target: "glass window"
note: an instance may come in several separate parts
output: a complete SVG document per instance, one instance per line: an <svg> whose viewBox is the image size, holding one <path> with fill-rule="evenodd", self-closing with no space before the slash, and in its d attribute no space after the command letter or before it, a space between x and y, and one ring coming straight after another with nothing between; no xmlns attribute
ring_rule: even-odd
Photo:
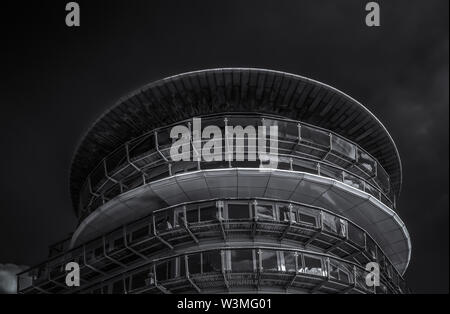
<svg viewBox="0 0 450 314"><path fill-rule="evenodd" d="M260 252L261 256L261 264L263 271L277 271L279 270L279 266L277 252L275 251L268 250L264 250Z"/></svg>
<svg viewBox="0 0 450 314"><path fill-rule="evenodd" d="M352 224L348 224L348 239L355 243L356 244L361 247L365 247L365 235L363 231Z"/></svg>
<svg viewBox="0 0 450 314"><path fill-rule="evenodd" d="M163 261L165 262L161 262L156 265L156 279L159 281L163 281L169 279L168 272L167 262Z"/></svg>
<svg viewBox="0 0 450 314"><path fill-rule="evenodd" d="M296 270L296 256L295 252L284 252L284 267L283 271L290 272L295 272Z"/></svg>
<svg viewBox="0 0 450 314"><path fill-rule="evenodd" d="M170 213L166 210L161 212L155 213L155 222L156 230L159 231L164 231L169 230L173 228L173 212L170 212Z"/></svg>
<svg viewBox="0 0 450 314"><path fill-rule="evenodd" d="M304 255L304 272L308 274L320 276L324 276L322 260L321 258L308 255Z"/></svg>
<svg viewBox="0 0 450 314"><path fill-rule="evenodd" d="M168 279L175 278L179 275L178 268L178 264L176 258L174 258L169 260L165 263L167 263L167 267Z"/></svg>
<svg viewBox="0 0 450 314"><path fill-rule="evenodd" d="M329 269L330 273L330 277L334 279L348 283L350 283L350 272L346 265L345 264L338 261L332 260L330 260Z"/></svg>
<svg viewBox="0 0 450 314"><path fill-rule="evenodd" d="M334 135L332 135L332 141L331 139L332 149L333 151L338 153L343 156L347 157L348 159L355 160L356 158L356 146L346 141L345 140Z"/></svg>
<svg viewBox="0 0 450 314"><path fill-rule="evenodd" d="M299 223L310 225L317 226L317 219L319 212L316 210L300 206L295 206L294 209L296 210L297 214L297 218Z"/></svg>
<svg viewBox="0 0 450 314"><path fill-rule="evenodd" d="M228 204L228 219L246 219L250 218L249 209L249 205L247 204Z"/></svg>
<svg viewBox="0 0 450 314"><path fill-rule="evenodd" d="M188 265L189 273L192 274L201 273L201 260L200 253L195 253L197 254L188 255Z"/></svg>
<svg viewBox="0 0 450 314"><path fill-rule="evenodd" d="M253 265L253 250L245 249L241 249L239 250L234 250L230 251L231 253L231 263L232 267L231 268L233 272L252 272L254 268Z"/></svg>
<svg viewBox="0 0 450 314"><path fill-rule="evenodd" d="M345 220L338 217L325 212L322 212L322 219L323 229L326 231L331 232L340 236L341 237L346 237L347 231L347 223Z"/></svg>
<svg viewBox="0 0 450 314"><path fill-rule="evenodd" d="M210 251L202 253L202 257L203 273L214 272L221 272L221 256L219 251Z"/></svg>
<svg viewBox="0 0 450 314"><path fill-rule="evenodd" d="M256 212L257 218L270 220L275 220L275 214L272 205L257 205L255 206Z"/></svg>
<svg viewBox="0 0 450 314"><path fill-rule="evenodd" d="M337 234L337 227L335 221L335 216L330 214L326 212L322 212L322 221L323 229L326 231L331 232Z"/></svg>
<svg viewBox="0 0 450 314"><path fill-rule="evenodd" d="M213 205L208 205L210 206L202 207L200 209L200 220L203 221L207 221L216 220L217 218L217 208Z"/></svg>
<svg viewBox="0 0 450 314"><path fill-rule="evenodd" d="M281 221L289 222L289 215L290 211L289 206L279 206L279 210L280 220ZM297 220L297 214L295 210L292 210L292 212L291 221L294 222Z"/></svg>

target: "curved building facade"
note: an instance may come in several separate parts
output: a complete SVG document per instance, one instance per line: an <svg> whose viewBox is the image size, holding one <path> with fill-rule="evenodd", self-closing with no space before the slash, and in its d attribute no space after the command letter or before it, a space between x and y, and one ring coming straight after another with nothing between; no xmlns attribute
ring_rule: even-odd
<svg viewBox="0 0 450 314"><path fill-rule="evenodd" d="M407 229L397 213L397 205L402 179L401 161L395 144L382 123L362 105L347 95L325 84L299 76L270 70L233 68L198 71L170 77L150 84L125 97L95 122L80 143L72 163L70 186L74 209L80 221L71 238L53 246L49 260L19 275L19 293L343 293L404 293L408 291L403 278L411 256L411 244ZM65 266L69 261L80 264L80 287L67 287ZM380 270L380 284L368 285L368 263L378 263Z"/></svg>

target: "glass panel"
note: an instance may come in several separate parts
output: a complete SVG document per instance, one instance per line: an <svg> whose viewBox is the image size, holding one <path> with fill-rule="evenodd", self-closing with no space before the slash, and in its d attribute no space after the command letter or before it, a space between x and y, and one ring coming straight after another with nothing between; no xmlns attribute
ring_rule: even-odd
<svg viewBox="0 0 450 314"><path fill-rule="evenodd" d="M280 221L289 222L289 212L290 214L289 206L279 206L279 209ZM291 221L294 222L297 220L297 214L295 210L292 211Z"/></svg>
<svg viewBox="0 0 450 314"><path fill-rule="evenodd" d="M342 181L343 179L343 171L337 168L333 167L323 164L321 164L320 173L323 176L329 177L339 181Z"/></svg>
<svg viewBox="0 0 450 314"><path fill-rule="evenodd" d="M210 206L201 207L200 210L200 220L203 221L207 221L216 220L217 218L217 209L215 205L208 205Z"/></svg>
<svg viewBox="0 0 450 314"><path fill-rule="evenodd" d="M351 278L350 276L351 272L347 265L338 261L334 260L330 260L330 277L334 279L348 283L350 283Z"/></svg>
<svg viewBox="0 0 450 314"><path fill-rule="evenodd" d="M168 279L168 273L167 262L163 261L165 262L161 262L156 265L156 279L159 281L163 281Z"/></svg>
<svg viewBox="0 0 450 314"><path fill-rule="evenodd" d="M201 260L200 253L195 253L197 254L188 255L188 265L189 273L192 274L200 273L201 271Z"/></svg>
<svg viewBox="0 0 450 314"><path fill-rule="evenodd" d="M294 252L284 252L284 271L291 272L295 272L296 270L296 256Z"/></svg>
<svg viewBox="0 0 450 314"><path fill-rule="evenodd" d="M346 172L343 172L343 183L344 183L351 186L361 190L364 190L364 184L362 180L357 177L350 174Z"/></svg>
<svg viewBox="0 0 450 314"><path fill-rule="evenodd" d="M310 126L301 125L301 137L302 141L304 141L316 144L322 146L327 147L331 146L330 145L329 133L314 128L308 127Z"/></svg>
<svg viewBox="0 0 450 314"><path fill-rule="evenodd" d="M277 251L261 251L261 260L263 271L277 271L279 270L278 265Z"/></svg>
<svg viewBox="0 0 450 314"><path fill-rule="evenodd" d="M164 231L168 230L173 229L173 213L174 212L165 210L161 212L155 213L155 222L156 230L159 231Z"/></svg>
<svg viewBox="0 0 450 314"><path fill-rule="evenodd" d="M346 157L351 160L355 160L356 158L356 146L348 142L343 139L338 137L339 136L332 135L332 141L331 139L332 147L332 151L339 153L341 155Z"/></svg>
<svg viewBox="0 0 450 314"><path fill-rule="evenodd" d="M365 187L364 191L370 194L376 198L377 199L381 198L380 197L380 192L374 187L372 185L366 184Z"/></svg>
<svg viewBox="0 0 450 314"><path fill-rule="evenodd" d="M385 170L378 164L377 171L377 181L380 182L381 187L384 192L389 192L389 177Z"/></svg>
<svg viewBox="0 0 450 314"><path fill-rule="evenodd" d="M279 133L280 139L285 139L291 141L297 141L298 139L298 127L297 123L293 122L280 122L278 127L279 129Z"/></svg>
<svg viewBox="0 0 450 314"><path fill-rule="evenodd" d="M368 154L364 152L359 149L357 149L357 157L358 155L357 161L357 165L363 170L370 175L374 175L376 172L376 167L377 165L375 160Z"/></svg>
<svg viewBox="0 0 450 314"><path fill-rule="evenodd" d="M257 218L270 220L275 220L274 211L272 205L256 205L255 207L256 211Z"/></svg>
<svg viewBox="0 0 450 314"><path fill-rule="evenodd" d="M247 204L228 204L228 219L246 219L250 218L249 211L249 205Z"/></svg>
<svg viewBox="0 0 450 314"><path fill-rule="evenodd" d="M232 250L231 253L231 257L232 271L235 272L252 272L253 270L253 251L251 250L247 250L241 249L243 250Z"/></svg>
<svg viewBox="0 0 450 314"><path fill-rule="evenodd" d="M307 255L304 255L304 260L305 264L304 267L303 272L308 274L320 276L324 276L323 265L322 260L321 258Z"/></svg>
<svg viewBox="0 0 450 314"><path fill-rule="evenodd" d="M350 240L361 247L365 247L365 235L363 231L352 224L348 224L348 239Z"/></svg>
<svg viewBox="0 0 450 314"><path fill-rule="evenodd" d="M300 223L315 226L317 226L317 218L319 214L319 211L310 208L298 206L294 206L295 211L296 209L297 215L297 220Z"/></svg>
<svg viewBox="0 0 450 314"><path fill-rule="evenodd" d="M335 222L335 216L325 212L322 212L322 221L323 229L326 231L331 232L337 234L337 226Z"/></svg>
<svg viewBox="0 0 450 314"><path fill-rule="evenodd" d="M322 222L324 230L338 235L341 237L345 237L347 232L347 223L345 220L338 217L325 212L322 212Z"/></svg>
<svg viewBox="0 0 450 314"><path fill-rule="evenodd" d="M176 258L172 258L166 262L167 264L168 279L175 278L178 276L177 265Z"/></svg>
<svg viewBox="0 0 450 314"><path fill-rule="evenodd" d="M203 253L203 273L214 272L221 272L221 256L219 251L209 251Z"/></svg>

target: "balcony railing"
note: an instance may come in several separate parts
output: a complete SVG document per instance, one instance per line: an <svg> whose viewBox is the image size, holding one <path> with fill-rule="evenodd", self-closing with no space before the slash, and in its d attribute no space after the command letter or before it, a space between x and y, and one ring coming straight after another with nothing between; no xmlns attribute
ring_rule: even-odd
<svg viewBox="0 0 450 314"><path fill-rule="evenodd" d="M226 125L263 126L278 125L278 169L307 172L332 178L359 189L372 195L391 208L395 209L395 196L389 184L389 177L384 169L371 155L355 144L331 132L295 121L263 116L232 115L228 114L217 117L202 117L202 125L215 125L223 129ZM80 216L84 217L103 204L116 196L149 182L185 172L195 171L204 169L246 167L257 168L263 165L264 161L258 159L254 161L227 161L223 152L220 157L221 161L172 161L170 155L171 140L170 133L171 125L154 131L128 142L106 157L88 176L80 192ZM177 123L190 128L192 120L188 120Z"/></svg>
<svg viewBox="0 0 450 314"><path fill-rule="evenodd" d="M154 261L161 252L173 250L174 246L210 239L219 243L227 239L230 235L247 233L251 235L259 234L266 237L274 237L279 241L283 239L307 245L316 246L324 251L361 266L371 261L378 262L384 279L390 290L397 292L405 287L404 281L378 244L364 230L345 218L318 207L298 203L251 198L253 199L217 199L208 201L192 202L157 210L148 216L126 225L52 258L41 264L26 271L19 275L19 292L38 291L52 293L66 291L68 287L64 287L65 264L74 261L79 263L84 284L89 287L114 273L127 271L140 262L148 263Z"/></svg>

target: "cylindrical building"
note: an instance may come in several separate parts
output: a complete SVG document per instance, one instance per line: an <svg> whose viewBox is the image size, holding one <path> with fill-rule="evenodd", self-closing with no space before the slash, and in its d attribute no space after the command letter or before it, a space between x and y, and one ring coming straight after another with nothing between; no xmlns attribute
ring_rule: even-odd
<svg viewBox="0 0 450 314"><path fill-rule="evenodd" d="M80 221L71 238L52 248L52 254L47 261L19 275L19 293L264 293L407 293L403 277L411 256L411 243L406 227L397 214L396 203L401 189L402 173L400 157L394 142L382 123L361 104L342 92L319 82L293 74L261 69L232 68L197 71L174 76L147 85L124 98L95 122L83 139L74 156L71 172L70 185L74 208ZM260 158L250 159L250 146L257 141L268 147L277 146L276 163ZM79 287L67 287L65 266L69 262L79 262L81 282ZM369 284L366 264L376 262L380 270L380 284ZM184 148L190 149L187 158L173 158L173 143L181 138L186 140ZM202 155L213 139L221 150L214 150L213 159ZM237 150L242 147L244 160L231 150L233 158L226 158L230 144ZM221 137L215 137L204 129L212 125ZM188 130L185 136L173 130ZM272 130L276 130L276 138L272 138Z"/></svg>

